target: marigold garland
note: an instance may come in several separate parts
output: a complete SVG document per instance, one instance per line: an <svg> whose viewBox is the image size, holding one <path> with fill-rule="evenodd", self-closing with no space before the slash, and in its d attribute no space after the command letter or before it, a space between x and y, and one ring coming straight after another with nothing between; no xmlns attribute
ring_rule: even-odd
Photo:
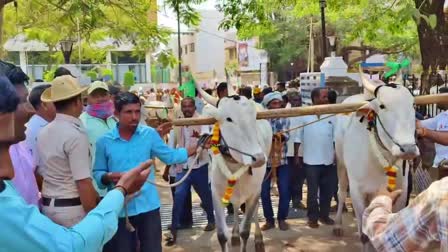
<svg viewBox="0 0 448 252"><path fill-rule="evenodd" d="M218 155L220 153L219 149L220 133L219 124L217 123L215 123L212 131L211 144L211 149L214 155Z"/></svg>
<svg viewBox="0 0 448 252"><path fill-rule="evenodd" d="M390 167L385 167L384 169L387 176L388 182L388 186L387 186L389 191L392 191L396 189L396 180L398 168L394 166L388 166Z"/></svg>
<svg viewBox="0 0 448 252"><path fill-rule="evenodd" d="M220 154L219 148L220 140L220 133L219 124L215 123L212 131L211 144L211 149L214 155L216 155ZM227 180L227 187L226 187L224 195L221 200L222 203L225 207L229 205L231 197L232 197L234 189L235 183L236 185L237 179L234 177Z"/></svg>

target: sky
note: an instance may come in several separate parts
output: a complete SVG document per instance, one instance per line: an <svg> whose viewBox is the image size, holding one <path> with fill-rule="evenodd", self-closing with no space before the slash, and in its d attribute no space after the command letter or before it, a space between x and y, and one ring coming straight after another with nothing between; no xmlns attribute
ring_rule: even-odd
<svg viewBox="0 0 448 252"><path fill-rule="evenodd" d="M176 16L173 10L172 10L168 8L163 8L163 0L158 0L159 10L158 21L159 25L163 26L168 27L174 30L177 30L177 23ZM195 7L199 10L204 10L215 9L216 1L217 0L207 0L207 1L200 5L199 5ZM182 25L181 30L187 30L187 27L184 25Z"/></svg>

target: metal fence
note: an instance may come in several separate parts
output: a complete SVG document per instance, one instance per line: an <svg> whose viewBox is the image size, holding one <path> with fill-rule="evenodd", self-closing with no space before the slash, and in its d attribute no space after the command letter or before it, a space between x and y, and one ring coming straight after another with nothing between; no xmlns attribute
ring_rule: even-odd
<svg viewBox="0 0 448 252"><path fill-rule="evenodd" d="M170 69L158 67L154 67L151 71L151 80L149 81L147 80L146 71L147 71L145 63L129 63L127 64L111 64L112 71L114 76L114 80L118 81L119 83L123 83L124 79L124 74L129 71L135 72L135 79L136 83L166 83L170 82ZM44 79L44 74L48 69L48 65L27 65L27 71L28 75L32 77L32 79ZM81 64L80 67L82 73L85 73L93 69L98 68L104 68L107 66L103 64Z"/></svg>

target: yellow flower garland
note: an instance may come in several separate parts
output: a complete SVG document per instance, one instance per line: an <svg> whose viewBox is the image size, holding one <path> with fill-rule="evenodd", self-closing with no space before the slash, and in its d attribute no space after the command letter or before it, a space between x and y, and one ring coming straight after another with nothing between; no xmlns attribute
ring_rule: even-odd
<svg viewBox="0 0 448 252"><path fill-rule="evenodd" d="M211 149L214 155L216 155L220 154L219 147L220 137L220 133L219 124L215 123L212 131L211 144ZM231 197L232 197L234 189L234 187L237 181L237 179L233 177L227 180L227 186L224 195L221 200L222 203L225 207L229 205Z"/></svg>
<svg viewBox="0 0 448 252"><path fill-rule="evenodd" d="M386 173L388 180L388 186L387 186L389 191L392 191L396 189L396 180L398 168L394 166L388 166L390 167L385 167L384 170Z"/></svg>

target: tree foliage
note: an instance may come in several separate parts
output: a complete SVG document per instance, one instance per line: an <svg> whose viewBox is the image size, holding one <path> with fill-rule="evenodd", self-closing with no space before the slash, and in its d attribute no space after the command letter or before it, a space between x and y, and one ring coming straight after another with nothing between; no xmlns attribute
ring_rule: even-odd
<svg viewBox="0 0 448 252"><path fill-rule="evenodd" d="M433 14L422 12L415 4L414 0L403 0L399 1L393 0L327 0L326 14L328 31L337 35L339 44L343 46L348 46L354 43L360 44L377 53L393 54L403 52L414 56L418 55L418 35L416 31L416 23L425 22L434 27L437 19ZM278 28L278 23L285 19L305 23L313 17L315 21L320 20L320 8L319 1L313 0L293 1L271 0L221 0L219 5L225 16L221 26L226 29L234 27L238 29L238 33L243 37L252 36L267 36L266 31L278 31L267 35L273 36L277 39L289 39L283 36L284 30ZM320 35L320 25L316 25L315 33ZM290 49L285 49L284 54ZM288 21L286 24L293 25Z"/></svg>
<svg viewBox="0 0 448 252"><path fill-rule="evenodd" d="M105 39L109 38L121 43L133 43L135 51L154 51L161 44L167 44L172 30L159 26L150 17L154 17L157 11L157 0L50 0L17 0L17 8L11 4L5 6L5 23L4 28L5 40L21 33L25 34L29 40L35 39L46 43L52 53L57 49L61 40L70 40L77 41L78 35L82 38L81 45L75 45L72 55L74 59L78 58L76 51L78 46L82 48L83 61L89 61L93 63L104 61L107 48L99 48L96 43ZM187 24L198 24L199 16L191 5L204 1L196 0L191 1L183 0L166 0L166 5L178 4L182 21ZM159 63L165 65L173 64L173 57L169 51L162 51Z"/></svg>

